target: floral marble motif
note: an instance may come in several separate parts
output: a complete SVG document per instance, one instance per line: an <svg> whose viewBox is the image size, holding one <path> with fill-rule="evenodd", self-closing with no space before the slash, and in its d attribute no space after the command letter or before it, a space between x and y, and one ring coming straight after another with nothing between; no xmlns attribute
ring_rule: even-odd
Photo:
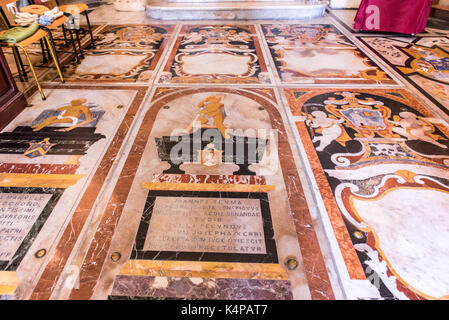
<svg viewBox="0 0 449 320"><path fill-rule="evenodd" d="M68 64L64 69L64 73L68 81L80 81L121 82L148 82L152 77L161 56L163 50L167 44L171 33L173 29L173 25L108 25L101 30L96 36L96 48L85 50L84 55L85 57L79 66L74 63Z"/></svg>
<svg viewBox="0 0 449 320"><path fill-rule="evenodd" d="M167 62L159 82L166 83L241 83L254 84L270 82L257 34L253 25L184 25L180 32L170 57Z"/></svg>
<svg viewBox="0 0 449 320"><path fill-rule="evenodd" d="M449 114L449 102L448 98L449 90L449 37L444 37L427 36L425 37L405 38L397 37L361 37L360 39L372 49L375 53L381 57L398 72L402 75L413 85L431 100L435 103L445 112Z"/></svg>
<svg viewBox="0 0 449 320"><path fill-rule="evenodd" d="M309 25L287 24L262 24L264 34L282 83L347 83L370 84L391 84L395 83L387 74L360 50L345 36L332 25L317 24Z"/></svg>
<svg viewBox="0 0 449 320"><path fill-rule="evenodd" d="M353 293L353 298L376 298L415 299L446 299L449 291L449 284L443 275L447 273L447 247L444 239L448 234L445 211L449 200L449 132L443 121L437 118L404 90L344 90L316 89L305 92L297 89L286 89L289 105L315 177L337 240L345 266L340 271L348 277L344 286L356 281L367 279L367 284L360 283L358 292ZM435 238L429 237L429 230L438 230ZM367 287L370 281L377 293Z"/></svg>

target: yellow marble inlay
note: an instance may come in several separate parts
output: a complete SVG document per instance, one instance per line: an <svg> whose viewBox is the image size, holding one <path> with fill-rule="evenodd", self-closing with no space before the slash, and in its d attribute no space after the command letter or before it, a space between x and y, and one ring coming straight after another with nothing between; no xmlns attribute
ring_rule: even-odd
<svg viewBox="0 0 449 320"><path fill-rule="evenodd" d="M189 191L210 191L233 192L268 192L274 190L276 186L270 185L262 185L240 184L218 184L196 183L170 183L152 182L148 182L143 184L144 187L150 190L166 190Z"/></svg>
<svg viewBox="0 0 449 320"><path fill-rule="evenodd" d="M278 264L246 263L209 262L181 261L165 261L143 260L130 260L123 265L119 275L157 276L178 277L222 278L251 279L282 280L288 280L286 271Z"/></svg>
<svg viewBox="0 0 449 320"><path fill-rule="evenodd" d="M0 294L6 295L14 293L20 281L17 276L15 271L0 271Z"/></svg>
<svg viewBox="0 0 449 320"><path fill-rule="evenodd" d="M15 286L0 285L0 295L10 295L14 293L17 287Z"/></svg>
<svg viewBox="0 0 449 320"><path fill-rule="evenodd" d="M67 188L77 183L78 180L84 177L84 175L58 174L30 174L8 173L0 173L0 187L30 187L53 188Z"/></svg>

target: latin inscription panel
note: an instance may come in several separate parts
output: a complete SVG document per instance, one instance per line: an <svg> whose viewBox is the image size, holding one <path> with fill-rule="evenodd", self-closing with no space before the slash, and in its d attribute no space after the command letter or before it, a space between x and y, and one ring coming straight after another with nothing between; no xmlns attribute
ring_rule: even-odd
<svg viewBox="0 0 449 320"><path fill-rule="evenodd" d="M53 194L47 194L25 193L21 194L15 193L0 193L0 261L7 261L11 259L25 238L43 210L51 198Z"/></svg>
<svg viewBox="0 0 449 320"><path fill-rule="evenodd" d="M266 254L265 242L260 202L258 199L222 198L162 197L156 197L148 232L143 250L157 251L198 252L235 253L252 254Z"/></svg>

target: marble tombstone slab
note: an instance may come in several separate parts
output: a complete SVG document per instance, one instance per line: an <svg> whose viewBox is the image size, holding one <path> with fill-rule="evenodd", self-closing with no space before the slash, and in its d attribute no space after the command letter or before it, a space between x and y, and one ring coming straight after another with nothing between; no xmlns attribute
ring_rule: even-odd
<svg viewBox="0 0 449 320"><path fill-rule="evenodd" d="M296 167L282 113L273 89L252 89L168 87L158 87L155 91L149 108L143 118L132 147L96 229L92 229L93 239L83 252L84 260L79 262L79 288L62 288L60 297L74 299L117 299L137 296L141 298L159 297L184 298L193 296L207 298L217 294L220 287L230 283L237 287L252 285L245 290L254 298L332 298L333 294L322 257L319 253L317 239L310 227L312 222L302 192ZM229 292L223 289L221 297L238 296L242 291ZM174 290L175 285L186 289ZM42 277L50 280L50 273Z"/></svg>

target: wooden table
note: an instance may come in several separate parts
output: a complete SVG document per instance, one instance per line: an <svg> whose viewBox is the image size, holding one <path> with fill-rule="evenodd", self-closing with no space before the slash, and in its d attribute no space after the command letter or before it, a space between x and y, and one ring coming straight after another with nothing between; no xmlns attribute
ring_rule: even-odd
<svg viewBox="0 0 449 320"><path fill-rule="evenodd" d="M27 102L23 94L18 89L15 82L8 65L5 57L1 48L0 49L0 130L2 129L12 120L27 106Z"/></svg>

